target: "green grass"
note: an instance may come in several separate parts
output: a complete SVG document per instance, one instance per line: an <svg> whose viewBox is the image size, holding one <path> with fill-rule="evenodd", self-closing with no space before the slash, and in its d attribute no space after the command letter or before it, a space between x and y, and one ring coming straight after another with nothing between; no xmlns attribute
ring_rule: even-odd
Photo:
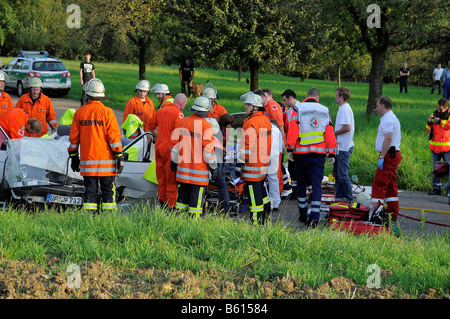
<svg viewBox="0 0 450 319"><path fill-rule="evenodd" d="M69 210L60 214L53 210L45 210L33 215L11 209L0 212L0 250L3 257L44 263L48 255L60 258L63 264L80 264L86 261L98 260L124 269L145 268L180 270L189 270L196 274L202 271L216 271L222 273L238 272L242 275L269 280L287 275L315 287L336 277L343 276L353 279L358 285L365 285L368 277L367 267L374 263L384 270L390 270L393 276L383 279L382 285L394 285L407 294L434 288L444 295L450 293L449 278L450 252L447 234L430 237L425 240L420 237L398 238L391 235L381 235L377 237L356 236L327 229L319 229L297 232L282 224L278 224L255 227L247 223L210 215L200 219L196 219L168 214L163 211L144 205L128 213L111 213L94 216L87 213Z"/></svg>
<svg viewBox="0 0 450 319"><path fill-rule="evenodd" d="M432 170L431 152L428 148L428 135L425 129L425 123L427 118L436 108L439 95L430 95L430 88L410 86L408 94L400 95L398 85L386 84L383 88L383 95L391 97L393 104L393 110L401 122L402 128L402 137L401 148L403 159L399 167L398 176L399 189L428 191L431 187L426 181L426 177ZM359 182L366 185L371 185L375 174L377 162L377 154L374 149L377 128L379 123L379 116L366 117L366 109L368 90L368 83L341 83L351 89L352 96L349 102L353 109L355 117L355 146L350 162L349 174L358 176ZM98 63L94 61L96 68L96 75L104 82L106 89L106 95L111 98L104 103L111 107L123 110L129 98L135 95L135 87L138 82L138 66L133 64L107 63ZM290 88L296 91L299 100L303 99L310 88L315 87L319 88L321 92L320 102L330 108L332 119L335 120L338 107L334 100L335 90L338 83L319 80L308 79L301 83L300 79L280 75L260 74L259 81L260 88L270 87L275 95L275 99L280 101L282 92L286 89ZM251 77L248 72L243 72L241 81L237 82L238 72L197 68L195 75L195 81L204 83L208 80L216 86L220 99L219 103L223 105L230 113L243 112L244 108L239 100L239 96L249 91L249 86L244 79ZM180 86L178 72L178 66L147 66L147 78L153 86L157 82L167 84L172 92L176 94L180 92ZM67 97L78 100L81 94L81 87L79 83L79 61L71 61L63 60L72 75L72 89ZM184 111L186 115L190 113L188 109L195 99L191 97ZM156 106L160 104L153 93L150 97ZM331 172L331 167L326 167L326 176ZM3 63L7 63L11 58L2 58Z"/></svg>

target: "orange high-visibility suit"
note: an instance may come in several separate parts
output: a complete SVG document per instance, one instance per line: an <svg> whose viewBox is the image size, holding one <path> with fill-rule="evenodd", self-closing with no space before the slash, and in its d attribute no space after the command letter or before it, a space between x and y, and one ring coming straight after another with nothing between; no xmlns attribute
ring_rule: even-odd
<svg viewBox="0 0 450 319"><path fill-rule="evenodd" d="M57 127L56 114L53 107L51 100L45 95L41 92L38 99L33 103L31 97L31 93L26 93L20 97L16 105L16 108L21 108L27 113L29 118L35 118L39 120L42 124L42 131L38 134L31 134L26 133L26 136L40 137L47 134L48 130L47 123L51 128L56 129Z"/></svg>
<svg viewBox="0 0 450 319"><path fill-rule="evenodd" d="M100 182L101 188L101 208L107 210L116 209L114 176L117 176L117 160L118 156L123 156L123 150L119 125L112 109L103 105L99 100L88 100L87 104L79 108L74 115L69 138L70 144L68 150L73 162L79 151L79 165L80 175L83 176L85 191L83 209L96 210L98 206L97 201L98 185Z"/></svg>
<svg viewBox="0 0 450 319"><path fill-rule="evenodd" d="M162 100L158 108L158 109L162 108L170 104L174 104L172 103L173 101L173 97L172 99L171 95L166 95L168 96L164 97L163 102Z"/></svg>
<svg viewBox="0 0 450 319"><path fill-rule="evenodd" d="M3 91L4 92L0 92L1 93L0 98L0 114L5 112L10 111L14 109L14 106L11 98L9 94Z"/></svg>
<svg viewBox="0 0 450 319"><path fill-rule="evenodd" d="M176 204L176 208L182 210L186 210L193 216L199 216L202 212L202 208L204 191L209 182L209 173L210 165L217 163L214 151L214 142L212 128L211 124L202 117L194 113L188 117L181 119L178 124L172 136L172 141L171 145L172 153L177 153L178 157L176 160L177 166L176 179L180 186Z"/></svg>
<svg viewBox="0 0 450 319"><path fill-rule="evenodd" d="M266 101L266 102L264 106L266 111L265 114L271 121L273 119L277 121L280 130L282 134L284 144L286 141L286 136L284 130L284 118L283 111L281 107L278 102L277 102L271 98ZM283 188L283 175L282 171L281 164L280 165L277 176L279 180L279 184L280 192L282 192Z"/></svg>
<svg viewBox="0 0 450 319"><path fill-rule="evenodd" d="M6 112L0 114L0 125L10 139L18 139L23 137L27 133L26 128L28 119L28 115L26 113L23 109L13 109L13 110Z"/></svg>
<svg viewBox="0 0 450 319"><path fill-rule="evenodd" d="M241 179L245 181L252 181L254 182L264 180L267 173L270 159L271 147L271 129L272 125L267 117L265 117L262 111L259 111L254 113L245 119L242 129L241 142L239 153L238 162L245 163L245 165L241 171L242 174Z"/></svg>
<svg viewBox="0 0 450 319"><path fill-rule="evenodd" d="M214 101L214 104L212 108L212 111L210 110L207 116L207 118L213 118L217 119L218 122L220 118L223 115L228 113L226 109L221 105Z"/></svg>
<svg viewBox="0 0 450 319"><path fill-rule="evenodd" d="M269 119L265 116L263 111L257 111L245 119L242 130L238 159L237 160L238 165L245 164L241 168L241 178L245 183L245 188L248 194L250 201L249 205L250 211L250 218L253 224L264 223L268 217L271 207L264 183L268 170L270 158L272 137L272 125Z"/></svg>
<svg viewBox="0 0 450 319"><path fill-rule="evenodd" d="M144 127L145 131L154 130L158 127L158 133L155 145L156 174L158 183L158 197L161 202L167 203L168 206L175 207L177 198L178 188L176 177L176 173L170 169L171 153L170 149L172 133L179 121L184 116L180 109L173 103L167 103L165 107L158 109L153 117L149 119L148 124Z"/></svg>
<svg viewBox="0 0 450 319"><path fill-rule="evenodd" d="M76 151L80 148L80 175L85 176L113 176L117 175L116 157L115 153L123 152L120 129L114 113L112 109L103 105L100 101L89 100L87 104L79 109L75 112L70 132L70 139L69 152Z"/></svg>
<svg viewBox="0 0 450 319"><path fill-rule="evenodd" d="M137 95L128 101L124 110L123 122L125 122L129 114L134 114L138 116L140 120L144 121L144 128L147 121L151 119L155 114L155 110L154 105L152 100L147 97L144 103ZM128 137L131 139L135 139L138 135L138 130Z"/></svg>

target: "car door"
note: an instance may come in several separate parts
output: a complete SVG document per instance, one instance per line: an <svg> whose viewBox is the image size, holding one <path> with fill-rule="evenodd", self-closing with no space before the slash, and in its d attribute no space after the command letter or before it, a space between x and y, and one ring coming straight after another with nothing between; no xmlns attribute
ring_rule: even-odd
<svg viewBox="0 0 450 319"><path fill-rule="evenodd" d="M16 87L16 79L15 79L12 71L14 70L14 67L18 59L14 59L6 65L5 68L4 72L6 73L7 77L5 85L7 89L15 89Z"/></svg>

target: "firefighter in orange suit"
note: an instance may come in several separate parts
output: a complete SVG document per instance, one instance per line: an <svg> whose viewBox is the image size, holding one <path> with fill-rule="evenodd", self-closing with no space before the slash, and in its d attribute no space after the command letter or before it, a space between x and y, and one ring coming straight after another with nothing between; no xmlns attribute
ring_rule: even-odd
<svg viewBox="0 0 450 319"><path fill-rule="evenodd" d="M40 133L42 128L42 124L39 120L35 119L28 119L28 115L26 113L23 109L13 109L13 110L1 113L0 116L0 126L10 139L19 139L23 137L27 133L31 135Z"/></svg>
<svg viewBox="0 0 450 319"><path fill-rule="evenodd" d="M155 93L157 98L160 102L158 109L162 108L173 102L174 100L171 95L171 93L169 90L168 86L165 84L156 83L152 88L152 93Z"/></svg>
<svg viewBox="0 0 450 319"><path fill-rule="evenodd" d="M138 118L144 122L144 128L146 124L144 121L150 120L155 114L155 110L154 105L152 101L148 96L150 89L150 83L146 80L142 80L136 85L136 89L137 95L130 99L125 106L123 118L123 122L125 122L129 114L135 114ZM139 134L138 130L129 136L130 139L135 139Z"/></svg>
<svg viewBox="0 0 450 319"><path fill-rule="evenodd" d="M57 127L56 114L53 107L51 100L47 96L42 93L42 82L40 78L33 77L29 80L30 84L30 92L25 94L20 97L16 105L16 108L22 108L27 113L29 118L35 118L42 122L42 129L40 133L31 135L26 133L26 136L40 137L48 133L47 122L50 127L52 131L56 131Z"/></svg>
<svg viewBox="0 0 450 319"><path fill-rule="evenodd" d="M6 77L4 72L0 71L0 114L14 109L14 106L11 98L9 94L4 91L5 85Z"/></svg>
<svg viewBox="0 0 450 319"><path fill-rule="evenodd" d="M333 165L335 158L337 144L330 116L329 109L319 103L320 93L316 87L309 90L306 100L301 103L296 103L294 107L297 113L297 117L289 126L287 141L288 146L293 150L295 167L295 171L297 179L297 192L300 221L311 227L317 226L320 218L321 203L322 197L322 182L324 174L324 165L327 157L327 165ZM309 179L312 186L311 199L311 212L308 220L307 214L308 206L306 188L309 183Z"/></svg>
<svg viewBox="0 0 450 319"><path fill-rule="evenodd" d="M204 88L203 92L203 96L208 98L211 102L210 110L208 114L207 118L215 118L218 122L220 118L223 115L228 113L226 109L221 105L217 102L217 91L213 85L212 84L208 87ZM206 85L211 83L206 83L205 87Z"/></svg>
<svg viewBox="0 0 450 319"><path fill-rule="evenodd" d="M447 99L443 98L438 101L437 109L428 118L426 129L429 135L429 148L431 151L433 166L433 168L436 162L442 160L450 164L450 110ZM433 176L433 190L428 193L430 195L441 195L441 178Z"/></svg>
<svg viewBox="0 0 450 319"><path fill-rule="evenodd" d="M253 224L265 224L270 215L271 211L271 205L264 182L268 171L271 151L271 142L272 126L270 121L264 113L264 108L261 96L251 92L249 92L241 96L240 100L245 104L245 111L248 115L243 124L237 162L236 166L241 170L241 178L245 183L245 190L250 201L250 219Z"/></svg>
<svg viewBox="0 0 450 319"><path fill-rule="evenodd" d="M112 109L104 105L101 101L106 99L104 86L100 79L94 78L87 83L86 92L88 103L77 110L74 115L69 138L70 144L68 149L71 160L71 166L74 171L79 171L84 180L85 191L83 208L89 210L97 211L99 207L97 203L98 183L100 183L101 189L101 210L107 210L116 209L115 192L115 176L121 173L124 163L123 150L122 146L120 129L114 113Z"/></svg>
<svg viewBox="0 0 450 319"><path fill-rule="evenodd" d="M261 96L263 105L265 109L265 115L271 120L275 120L279 127L282 134L283 140L284 145L286 141L286 136L284 130L284 118L283 111L279 103L275 101L272 97L263 90L255 90L254 93ZM283 191L283 169L281 163L278 172L278 177L277 175L279 181L280 193Z"/></svg>
<svg viewBox="0 0 450 319"><path fill-rule="evenodd" d="M171 154L170 148L171 142L171 136L180 119L184 117L182 110L183 110L187 102L187 97L181 93L175 96L173 103L169 103L164 107L157 110L155 116L150 119L144 131L153 131L157 136L155 148L156 175L158 183L158 198L161 206L167 205L170 207L175 208L177 199L178 187L175 174L170 168Z"/></svg>
<svg viewBox="0 0 450 319"><path fill-rule="evenodd" d="M197 98L190 110L193 114L180 120L172 136L171 151L171 169L176 172L176 179L179 184L178 195L176 204L176 208L181 211L186 211L192 216L199 217L202 211L205 189L209 183L209 176L211 171L213 181L217 176L218 172L217 165L217 160L214 151L214 143L213 130L211 124L205 119L209 111L210 101L206 98L202 96Z"/></svg>

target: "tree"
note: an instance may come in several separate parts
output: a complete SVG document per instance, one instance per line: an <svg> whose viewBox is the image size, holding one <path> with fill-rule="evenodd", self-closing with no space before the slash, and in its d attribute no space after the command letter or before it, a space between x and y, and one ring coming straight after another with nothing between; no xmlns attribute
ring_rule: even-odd
<svg viewBox="0 0 450 319"><path fill-rule="evenodd" d="M324 26L330 24L343 30L350 42L363 42L371 58L371 68L369 76L369 94L366 112L369 116L375 112L377 98L382 97L383 78L387 53L389 49L402 50L418 49L444 41L449 41L449 20L445 16L448 12L448 4L445 0L423 1L419 0L399 1L379 0L374 5L372 0L326 0L320 1Z"/></svg>
<svg viewBox="0 0 450 319"><path fill-rule="evenodd" d="M124 42L126 37L135 45L138 51L139 69L139 79L146 79L146 61L148 53L147 50L152 47L152 43L160 36L161 27L164 27L164 16L160 14L163 4L163 0L104 0L100 1L86 0L80 0L83 12L89 12L89 15L83 15L85 18L84 28L89 28L94 33L96 29L105 27Z"/></svg>
<svg viewBox="0 0 450 319"><path fill-rule="evenodd" d="M205 58L215 60L219 57L225 57L248 65L250 72L250 90L258 89L258 77L261 65L267 61L277 63L281 60L288 61L293 44L286 41L285 36L292 28L291 22L284 13L284 1L276 0L228 0L224 1L198 0L172 0L168 6L174 16L181 17L183 30L177 29L178 45L190 46L189 52L195 52Z"/></svg>

